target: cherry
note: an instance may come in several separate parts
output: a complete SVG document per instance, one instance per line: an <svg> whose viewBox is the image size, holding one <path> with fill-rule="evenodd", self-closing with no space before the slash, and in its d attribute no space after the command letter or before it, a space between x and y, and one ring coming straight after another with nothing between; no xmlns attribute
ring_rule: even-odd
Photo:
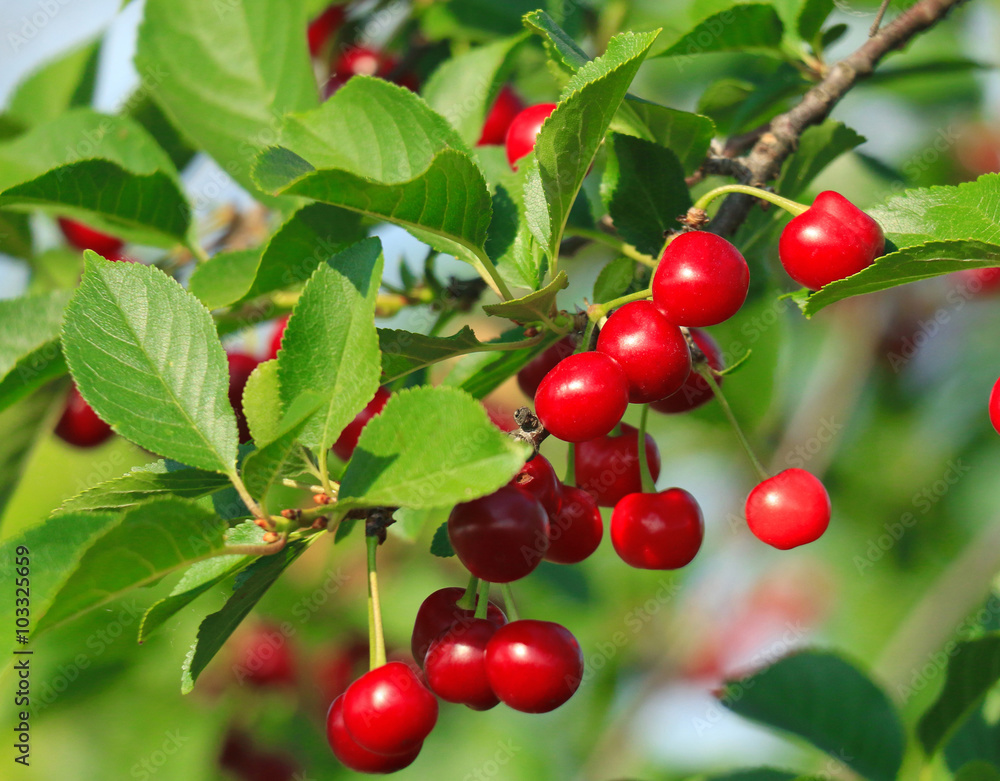
<svg viewBox="0 0 1000 781"><path fill-rule="evenodd" d="M759 483L749 494L745 508L747 522L751 532L760 540L781 550L786 550L815 541L825 532L829 523L831 510L830 499L822 483L813 475L803 469L789 468Z"/></svg>
<svg viewBox="0 0 1000 781"><path fill-rule="evenodd" d="M629 387L629 402L634 403L646 403L659 400L677 391L688 377L691 369L691 358L687 343L681 329L668 321L651 301L636 301L628 303L614 311L600 331L596 349L616 360L625 372Z"/></svg>
<svg viewBox="0 0 1000 781"><path fill-rule="evenodd" d="M77 387L73 385L68 394L63 412L55 428L55 434L69 444L80 448L93 447L102 443L112 436L113 432L111 426L101 419L83 398Z"/></svg>
<svg viewBox="0 0 1000 781"><path fill-rule="evenodd" d="M1000 289L1000 268L994 267L986 268L969 269L958 272L963 279L968 289L973 293L988 294L994 293Z"/></svg>
<svg viewBox="0 0 1000 781"><path fill-rule="evenodd" d="M229 382L228 397L236 415L240 443L251 441L251 436L248 424L243 409L242 398L244 389L251 374L259 362L252 356L245 353L233 352L227 354L230 378Z"/></svg>
<svg viewBox="0 0 1000 781"><path fill-rule="evenodd" d="M276 324L270 341L267 360L276 358L281 345L285 330L286 330L289 317L286 315L279 319Z"/></svg>
<svg viewBox="0 0 1000 781"><path fill-rule="evenodd" d="M467 624L457 625L431 643L425 658L424 664L429 688L443 700L466 705L474 710L487 710L498 704L499 700L490 687L486 672L485 651L487 644L499 627L487 619L474 619Z"/></svg>
<svg viewBox="0 0 1000 781"><path fill-rule="evenodd" d="M575 456L575 477L577 485L592 496L599 506L613 507L626 495L643 491L638 453L638 429L623 423L620 434L608 435L577 444ZM647 433L645 437L646 456L653 482L659 477L661 463L659 451L654 439Z"/></svg>
<svg viewBox="0 0 1000 781"><path fill-rule="evenodd" d="M331 5L308 24L307 37L310 53L314 57L318 56L343 22L345 17L344 7L340 5Z"/></svg>
<svg viewBox="0 0 1000 781"><path fill-rule="evenodd" d="M712 389L703 377L696 371L692 371L679 390L662 400L650 404L651 408L659 412L670 414L687 412L703 405L714 397ZM710 334L698 328L690 328L689 333L695 343L705 356L710 367L718 372L725 368L721 350L718 344ZM717 377L716 381L721 387L724 377Z"/></svg>
<svg viewBox="0 0 1000 781"><path fill-rule="evenodd" d="M617 425L628 406L628 383L625 373L616 361L603 353L585 352L572 355L559 363L542 380L535 395L536 414L551 435L568 442L581 442L593 439L608 433Z"/></svg>
<svg viewBox="0 0 1000 781"><path fill-rule="evenodd" d="M478 578L494 583L510 582L526 576L537 566L546 552L549 521L545 510L535 498L517 486L507 484L492 494L455 506L448 518L448 535L457 556L470 572Z"/></svg>
<svg viewBox="0 0 1000 781"><path fill-rule="evenodd" d="M118 238L102 232L74 220L60 217L57 221L62 232L70 244L81 251L89 249L94 251L103 256L116 255L123 246L124 242Z"/></svg>
<svg viewBox="0 0 1000 781"><path fill-rule="evenodd" d="M476 145L497 145L504 144L509 127L513 120L524 108L523 103L508 85L504 85L498 95L485 120L481 136Z"/></svg>
<svg viewBox="0 0 1000 781"><path fill-rule="evenodd" d="M537 454L525 464L511 482L535 498L540 503L550 517L557 513L560 506L560 482L551 464L544 456Z"/></svg>
<svg viewBox="0 0 1000 781"><path fill-rule="evenodd" d="M343 461L349 460L356 446L362 431L371 419L381 412L391 395L389 391L380 386L373 398L362 411L358 413L352 422L348 424L332 447L333 452Z"/></svg>
<svg viewBox="0 0 1000 781"><path fill-rule="evenodd" d="M716 235L701 231L692 231L678 236L665 248L654 274L652 282L653 302L670 323L680 326L708 326L720 323L732 317L741 307L746 297L749 284L749 269L743 256L731 243Z"/></svg>
<svg viewBox="0 0 1000 781"><path fill-rule="evenodd" d="M344 716L344 701L346 695L342 694L333 701L327 714L327 738L336 758L349 769L359 772L373 774L385 774L395 772L409 766L418 756L422 747L422 742L401 753L393 755L380 754L366 749L357 742L346 727Z"/></svg>
<svg viewBox="0 0 1000 781"><path fill-rule="evenodd" d="M368 666L369 658L368 641L356 639L345 644L324 649L314 664L314 674L313 678L318 694L325 702L329 702L344 692L356 676L356 669L361 665Z"/></svg>
<svg viewBox="0 0 1000 781"><path fill-rule="evenodd" d="M573 564L584 560L597 550L603 535L603 521L598 507L592 496L587 491L571 486L563 486L561 506L558 512L550 517L549 546L545 556L546 560L562 564Z"/></svg>
<svg viewBox="0 0 1000 781"><path fill-rule="evenodd" d="M535 357L520 370L517 375L517 382L521 390L530 398L534 398L539 385L544 378L559 362L573 354L576 348L578 341L575 336L571 335L560 340Z"/></svg>
<svg viewBox="0 0 1000 781"><path fill-rule="evenodd" d="M633 493L623 498L613 509L610 527L612 543L619 556L630 566L642 569L669 570L685 566L694 558L701 546L704 534L703 518L699 505L691 494L681 488L671 488L659 493Z"/></svg>
<svg viewBox="0 0 1000 781"><path fill-rule="evenodd" d="M464 588L448 587L433 592L422 603L415 618L411 642L411 650L415 661L422 666L431 642L457 624L466 625L474 619L474 610L458 608L457 603L465 593ZM498 627L506 623L506 617L499 607L490 601L487 610L487 619Z"/></svg>
<svg viewBox="0 0 1000 781"><path fill-rule="evenodd" d="M517 170L516 161L533 151L537 137L542 125L556 107L556 103L544 103L531 106L518 113L509 124L505 142L507 158L513 170Z"/></svg>
<svg viewBox="0 0 1000 781"><path fill-rule="evenodd" d="M277 626L265 625L256 628L238 647L237 656L238 660L233 669L241 685L244 680L258 687L272 687L295 684L295 667L293 654L289 641Z"/></svg>
<svg viewBox="0 0 1000 781"><path fill-rule="evenodd" d="M367 75L372 76L381 75L392 69L395 65L394 59L372 48L361 46L353 46L344 50L336 62L334 69L334 74L345 81L355 75Z"/></svg>
<svg viewBox="0 0 1000 781"><path fill-rule="evenodd" d="M995 430L1000 434L1000 379L998 379L991 392L988 408L990 420Z"/></svg>
<svg viewBox="0 0 1000 781"><path fill-rule="evenodd" d="M810 289L818 289L833 281L848 277L869 266L884 250L884 235L877 222L835 191L825 191L820 193L806 211L792 219L783 230L779 242L779 258L785 270L792 279Z"/></svg>
<svg viewBox="0 0 1000 781"><path fill-rule="evenodd" d="M349 686L343 697L343 719L346 730L362 748L379 754L398 755L418 749L435 725L438 714L438 702L421 682L414 671L405 662L393 661L369 671Z"/></svg>
<svg viewBox="0 0 1000 781"><path fill-rule="evenodd" d="M554 710L570 699L577 689L582 679L584 664L581 648L575 637L565 628L557 623L527 619L512 622L498 629L486 646L486 669L490 686L502 702L516 710L529 713L542 713Z"/></svg>

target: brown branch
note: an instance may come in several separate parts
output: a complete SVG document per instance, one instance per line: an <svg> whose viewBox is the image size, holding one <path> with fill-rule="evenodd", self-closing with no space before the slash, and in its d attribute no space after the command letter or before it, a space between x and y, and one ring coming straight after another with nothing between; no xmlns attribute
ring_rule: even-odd
<svg viewBox="0 0 1000 781"><path fill-rule="evenodd" d="M906 45L915 35L933 26L966 0L921 0L876 33L853 53L833 66L821 82L807 92L800 103L771 122L769 131L762 135L748 155L741 159L755 182L766 183L777 176L785 159L795 150L799 137L806 128L820 123L828 117L834 107L857 82L871 75L877 65L887 54ZM755 199L748 195L734 194L728 197L711 223L711 231L723 236L731 236L747 217Z"/></svg>

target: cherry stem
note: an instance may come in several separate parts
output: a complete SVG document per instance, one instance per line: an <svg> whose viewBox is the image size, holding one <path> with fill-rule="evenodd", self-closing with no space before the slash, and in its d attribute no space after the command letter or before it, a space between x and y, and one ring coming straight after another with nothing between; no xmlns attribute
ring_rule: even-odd
<svg viewBox="0 0 1000 781"><path fill-rule="evenodd" d="M368 609L370 660L370 669L375 669L386 664L386 654L376 569L376 552L380 541L376 535L366 536L367 552L368 586Z"/></svg>
<svg viewBox="0 0 1000 781"><path fill-rule="evenodd" d="M592 339L593 333L597 323L597 319L588 319L587 325L585 329L582 337L576 347L574 353L581 353L589 351Z"/></svg>
<svg viewBox="0 0 1000 781"><path fill-rule="evenodd" d="M712 372L711 368L707 362L695 367L699 374L706 380L713 392L755 471L762 481L767 480L770 476L753 451L748 440L738 422L730 406Z"/></svg>
<svg viewBox="0 0 1000 781"><path fill-rule="evenodd" d="M634 246L600 230L583 228L567 227L566 235L575 236L593 241L614 249L624 256L651 268L655 268L657 260L651 256L641 252Z"/></svg>
<svg viewBox="0 0 1000 781"><path fill-rule="evenodd" d="M491 259L487 256L485 252L477 252L476 255L483 269L486 273L483 277L484 281L497 292L502 300L508 300L514 297Z"/></svg>
<svg viewBox="0 0 1000 781"><path fill-rule="evenodd" d="M260 505L251 495L239 475L235 471L227 475L243 502L254 517L263 520L268 520L268 516Z"/></svg>
<svg viewBox="0 0 1000 781"><path fill-rule="evenodd" d="M501 586L501 591L504 601L508 617L511 621L515 621L519 620L519 614L517 610L512 591L509 583L503 583Z"/></svg>
<svg viewBox="0 0 1000 781"><path fill-rule="evenodd" d="M477 619L486 619L487 615L489 600L490 583L484 580L479 582L477 596L477 601L474 616Z"/></svg>
<svg viewBox="0 0 1000 781"><path fill-rule="evenodd" d="M740 193L753 196L783 208L794 216L798 216L807 210L809 206L804 205L763 189L747 185L735 184L727 184L714 189L701 196L692 208L705 211L710 203L718 197L732 193Z"/></svg>
<svg viewBox="0 0 1000 781"><path fill-rule="evenodd" d="M475 601L479 580L476 576L470 574L470 579L466 589L462 597L456 603L459 608L465 610L472 610L475 606Z"/></svg>
<svg viewBox="0 0 1000 781"><path fill-rule="evenodd" d="M563 481L563 485L572 487L576 485L575 480L575 462L576 454L575 449L576 445L573 443L569 443L567 454L567 464L566 475Z"/></svg>
<svg viewBox="0 0 1000 781"><path fill-rule="evenodd" d="M649 405L647 404L642 406L638 430L637 441L637 447L640 471L641 483L643 493L656 493L656 488L650 470L645 446L646 442L646 432L649 409Z"/></svg>
<svg viewBox="0 0 1000 781"><path fill-rule="evenodd" d="M631 302L649 299L652 298L652 291L650 287L641 291L620 297L601 304L593 304L588 309L588 316L593 324L605 316L612 310Z"/></svg>

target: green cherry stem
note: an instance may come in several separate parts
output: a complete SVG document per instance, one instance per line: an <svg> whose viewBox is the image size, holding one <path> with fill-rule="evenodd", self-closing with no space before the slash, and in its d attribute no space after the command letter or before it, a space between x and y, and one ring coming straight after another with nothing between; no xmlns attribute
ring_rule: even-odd
<svg viewBox="0 0 1000 781"><path fill-rule="evenodd" d="M651 268L655 268L657 262L655 258L640 251L634 246L600 230L583 228L568 227L566 231L567 235L588 239L614 249L624 256Z"/></svg>
<svg viewBox="0 0 1000 781"><path fill-rule="evenodd" d="M479 580L476 576L470 574L470 579L466 589L462 597L456 603L460 609L471 610L475 608L475 601Z"/></svg>
<svg viewBox="0 0 1000 781"><path fill-rule="evenodd" d="M478 619L486 619L487 615L489 600L490 583L486 581L480 581L478 586L477 601L475 609L474 617Z"/></svg>
<svg viewBox="0 0 1000 781"><path fill-rule="evenodd" d="M517 610L512 591L509 583L503 583L501 586L501 592L503 596L506 609L510 621L515 621L519 620L519 614Z"/></svg>
<svg viewBox="0 0 1000 781"><path fill-rule="evenodd" d="M728 402L722 393L721 389L712 372L711 368L706 362L696 367L696 371L706 380L713 392L755 471L762 481L771 478L753 451Z"/></svg>
<svg viewBox="0 0 1000 781"><path fill-rule="evenodd" d="M639 424L637 438L637 445L640 470L641 484L643 493L656 493L655 484L650 471L646 450L645 443L649 405L645 404L642 408Z"/></svg>
<svg viewBox="0 0 1000 781"><path fill-rule="evenodd" d="M732 193L738 193L750 195L778 206L789 212L795 217L806 211L809 207L760 188L753 187L748 185L728 184L714 189L701 196L692 208L704 211L711 202L718 197Z"/></svg>
<svg viewBox="0 0 1000 781"><path fill-rule="evenodd" d="M589 307L587 311L589 317L592 323L595 323L605 316L612 310L631 302L649 299L652 297L652 289L648 288L637 292L627 295L599 304L594 304Z"/></svg>
<svg viewBox="0 0 1000 781"><path fill-rule="evenodd" d="M376 553L379 542L377 535L366 536L367 552L369 644L370 648L370 669L375 669L386 664L386 654L376 570Z"/></svg>
<svg viewBox="0 0 1000 781"><path fill-rule="evenodd" d="M228 475L230 480L238 494L255 518L266 520L268 516L257 501L251 496L240 476L234 471Z"/></svg>

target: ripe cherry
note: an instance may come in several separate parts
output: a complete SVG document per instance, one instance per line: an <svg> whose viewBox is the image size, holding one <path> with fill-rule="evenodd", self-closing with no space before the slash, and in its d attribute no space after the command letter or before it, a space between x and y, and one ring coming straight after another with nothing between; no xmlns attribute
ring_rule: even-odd
<svg viewBox="0 0 1000 781"><path fill-rule="evenodd" d="M991 392L988 408L990 420L995 430L1000 434L1000 379L998 379Z"/></svg>
<svg viewBox="0 0 1000 781"><path fill-rule="evenodd" d="M577 444L575 456L575 477L577 485L593 497L599 506L613 507L626 495L643 491L638 453L638 429L623 423L618 435L608 435ZM659 476L661 463L659 451L654 439L647 433L645 437L646 459L654 482Z"/></svg>
<svg viewBox="0 0 1000 781"><path fill-rule="evenodd" d="M308 24L307 37L310 53L314 57L318 56L343 22L345 17L344 6L340 5L331 5Z"/></svg>
<svg viewBox="0 0 1000 781"><path fill-rule="evenodd" d="M702 231L692 231L678 236L666 247L654 273L652 282L653 302L670 323L679 326L708 326L720 323L732 317L741 307L746 297L749 284L749 271L746 261L736 247L721 237Z"/></svg>
<svg viewBox="0 0 1000 781"><path fill-rule="evenodd" d="M415 661L422 666L429 647L432 641L450 629L455 624L466 625L474 619L474 610L458 608L457 603L465 593L464 589L452 587L437 590L428 596L421 605L416 615L411 640L411 650ZM498 606L490 602L487 611L487 619L498 627L506 623L506 616Z"/></svg>
<svg viewBox="0 0 1000 781"><path fill-rule="evenodd" d="M542 125L556 108L556 103L543 103L528 107L515 116L510 123L507 133L505 142L507 158L513 170L517 170L516 162L523 157L533 151L537 137Z"/></svg>
<svg viewBox="0 0 1000 781"><path fill-rule="evenodd" d="M90 249L103 256L117 255L124 243L118 238L89 227L84 224L68 218L58 218L59 227L69 243L80 251Z"/></svg>
<svg viewBox="0 0 1000 781"><path fill-rule="evenodd" d="M628 406L628 383L625 373L616 361L605 354L591 351L572 355L559 363L543 379L535 396L536 414L551 435L568 442L582 442L605 435L617 425Z"/></svg>
<svg viewBox="0 0 1000 781"><path fill-rule="evenodd" d="M584 667L582 652L576 639L565 627L553 622L526 619L512 622L498 629L486 647L486 668L490 686L502 702L516 710L529 713L542 713L554 710L570 699L581 683Z"/></svg>
<svg viewBox="0 0 1000 781"><path fill-rule="evenodd" d="M438 703L433 694L424 686L411 668L403 662L393 661L369 671L349 686L343 697L343 719L347 731L361 747L380 754L397 755L418 749L435 725L438 714Z"/></svg>
<svg viewBox="0 0 1000 781"><path fill-rule="evenodd" d="M966 287L970 292L983 294L985 295L994 293L1000 290L1000 268L994 267L986 268L969 269L958 272L964 282Z"/></svg>
<svg viewBox="0 0 1000 781"><path fill-rule="evenodd" d="M539 385L544 378L559 362L573 354L576 348L578 341L576 337L571 335L560 340L535 357L517 373L517 382L521 390L530 398L534 398Z"/></svg>
<svg viewBox="0 0 1000 781"><path fill-rule="evenodd" d="M791 467L757 485L748 496L745 508L747 523L752 533L760 540L781 550L786 550L815 541L824 533L828 526L831 512L830 499L821 481L807 471Z"/></svg>
<svg viewBox="0 0 1000 781"><path fill-rule="evenodd" d="M355 75L366 75L371 76L382 75L393 68L395 64L394 59L374 49L362 46L353 46L344 50L336 62L334 69L335 75L345 80Z"/></svg>
<svg viewBox="0 0 1000 781"><path fill-rule="evenodd" d="M348 424L332 447L333 452L343 461L347 461L352 455L362 431L371 419L381 412L391 395L389 391L380 386L373 398L362 411L358 413L352 422Z"/></svg>
<svg viewBox="0 0 1000 781"><path fill-rule="evenodd" d="M546 560L563 564L573 564L584 560L597 550L603 535L603 522L599 508L591 495L584 490L571 486L563 486L561 506L557 514L550 516L549 537L549 546L545 556Z"/></svg>
<svg viewBox="0 0 1000 781"><path fill-rule="evenodd" d="M610 526L611 539L616 552L628 565L642 569L669 570L685 566L694 558L701 546L704 534L704 523L699 505L691 494L681 488L671 488L659 493L633 493L623 498L614 508Z"/></svg>
<svg viewBox="0 0 1000 781"><path fill-rule="evenodd" d="M518 487L508 484L490 495L456 505L448 518L448 535L457 556L471 573L480 579L495 583L511 582L525 576L535 569L547 550L548 516L541 504L533 497Z"/></svg>
<svg viewBox="0 0 1000 781"><path fill-rule="evenodd" d="M508 85L504 85L498 95L485 120L481 136L476 145L497 145L504 144L509 127L514 119L524 108L523 103Z"/></svg>
<svg viewBox="0 0 1000 781"><path fill-rule="evenodd" d="M361 746L346 728L344 717L344 700L346 695L340 695L331 704L327 717L327 735L330 746L338 760L348 768L357 772L373 774L385 774L395 772L409 766L417 758L422 746L422 742L400 754L389 755L373 752Z"/></svg>
<svg viewBox="0 0 1000 781"><path fill-rule="evenodd" d="M869 266L884 250L884 235L877 222L835 191L824 191L818 195L806 211L792 219L782 232L779 242L779 258L786 271L792 279L810 289L818 289L833 281L848 277Z"/></svg>
<svg viewBox="0 0 1000 781"><path fill-rule="evenodd" d="M238 646L236 663L232 667L239 683L246 681L258 687L272 687L295 684L295 671L294 656L288 638L276 627L268 625L255 628Z"/></svg>
<svg viewBox="0 0 1000 781"><path fill-rule="evenodd" d="M272 334L268 352L268 360L276 358L281 345L284 333L287 327L289 316L285 315L276 322L275 328Z"/></svg>
<svg viewBox="0 0 1000 781"><path fill-rule="evenodd" d="M487 710L498 704L499 700L490 687L486 672L485 651L488 642L499 628L493 623L485 619L474 619L467 624L455 626L432 642L424 660L424 665L429 688L443 700L466 705L474 710Z"/></svg>
<svg viewBox="0 0 1000 781"><path fill-rule="evenodd" d="M560 503L560 482L551 464L544 456L537 454L531 460L527 461L511 482L516 485L539 501L550 517L559 511Z"/></svg>
<svg viewBox="0 0 1000 781"><path fill-rule="evenodd" d="M244 389L251 374L259 363L253 356L243 353L233 352L227 354L230 375L228 394L229 400L235 412L240 442L248 442L251 438L248 424L243 409L242 398Z"/></svg>
<svg viewBox="0 0 1000 781"><path fill-rule="evenodd" d="M679 327L668 322L651 301L636 301L628 303L614 311L600 331L596 349L616 360L625 372L629 387L629 402L634 403L646 403L659 400L677 391L688 377L691 369L691 357L685 338Z"/></svg>
<svg viewBox="0 0 1000 781"><path fill-rule="evenodd" d="M693 369L679 390L667 397L650 405L656 411L669 414L688 412L706 403L714 397L714 393L704 378ZM718 344L710 334L698 328L690 328L689 332L694 342L705 356L710 367L718 372L725 368L722 353ZM721 387L724 377L717 377L716 381Z"/></svg>
<svg viewBox="0 0 1000 781"><path fill-rule="evenodd" d="M93 447L102 443L112 436L113 432L112 427L102 420L83 398L74 384L69 391L63 412L55 428L55 434L70 445L83 448Z"/></svg>

